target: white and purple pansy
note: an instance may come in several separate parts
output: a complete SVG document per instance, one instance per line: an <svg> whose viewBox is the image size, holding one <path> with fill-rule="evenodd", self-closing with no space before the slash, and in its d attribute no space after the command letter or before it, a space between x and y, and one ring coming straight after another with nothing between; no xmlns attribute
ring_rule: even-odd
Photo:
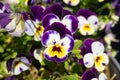
<svg viewBox="0 0 120 80"><path fill-rule="evenodd" d="M80 0L63 0L64 3L69 5L72 6L77 6L80 2Z"/></svg>
<svg viewBox="0 0 120 80"><path fill-rule="evenodd" d="M25 20L25 24L26 28L25 29L25 33L31 36L35 35L34 36L34 40L39 41L41 40L41 37L44 31L44 28L41 24L40 26L41 17L43 12L43 8L40 6L32 6L31 9L32 14L23 13L23 16ZM32 17L31 18L31 16L32 16Z"/></svg>
<svg viewBox="0 0 120 80"><path fill-rule="evenodd" d="M5 7L0 1L0 13L4 13L5 9Z"/></svg>
<svg viewBox="0 0 120 80"><path fill-rule="evenodd" d="M54 61L59 62L57 63L63 62L67 59L68 55L68 53L72 50L74 45L74 41L72 37L71 36L67 34L62 38L61 38L59 33L53 30L48 30L50 31L47 31L43 34L41 42L42 42L43 46L47 47L46 48L43 53L45 57L48 61Z"/></svg>
<svg viewBox="0 0 120 80"><path fill-rule="evenodd" d="M95 66L95 68L99 71L103 71L104 70L106 65L109 63L109 59L106 53L104 53L104 46L101 42L97 41L96 41L92 43L91 46L92 53L89 53L85 54L83 60L84 64L87 68L91 68L91 67Z"/></svg>
<svg viewBox="0 0 120 80"><path fill-rule="evenodd" d="M101 73L99 74L96 69L92 68L92 69L84 72L82 76L82 80L108 80L106 75L104 74L106 73Z"/></svg>
<svg viewBox="0 0 120 80"><path fill-rule="evenodd" d="M77 13L77 18L79 22L78 26L79 28L80 33L85 36L86 35L93 35L97 29L98 27L98 19L95 13L91 11L88 9L80 9Z"/></svg>
<svg viewBox="0 0 120 80"><path fill-rule="evenodd" d="M11 17L12 17L14 18L10 20L12 21L8 22L10 23L5 26L5 30L9 32L12 36L15 36L20 37L24 31L25 30L25 26L23 20L21 19L22 17L22 15L18 13L14 14L13 13Z"/></svg>
<svg viewBox="0 0 120 80"><path fill-rule="evenodd" d="M13 58L8 60L6 66L7 64L7 69L10 74L14 75L18 75L22 72L28 70L32 62L30 58L30 57L27 56L23 54L19 54L16 58Z"/></svg>
<svg viewBox="0 0 120 80"><path fill-rule="evenodd" d="M52 6L51 6L47 9L45 10L44 13L42 21L43 26L46 27L53 24L55 22L59 22L65 25L65 26L71 33L75 33L75 31L76 31L78 26L78 22L77 18L68 11L67 10L63 10L61 6L62 5L56 4ZM52 11L50 11L48 9L49 9ZM47 10L48 10L48 11L46 11ZM58 11L59 10L61 11Z"/></svg>

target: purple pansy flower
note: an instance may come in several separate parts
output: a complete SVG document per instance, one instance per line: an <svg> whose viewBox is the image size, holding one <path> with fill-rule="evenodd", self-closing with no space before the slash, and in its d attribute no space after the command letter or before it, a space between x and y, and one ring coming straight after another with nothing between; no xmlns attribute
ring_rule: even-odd
<svg viewBox="0 0 120 80"><path fill-rule="evenodd" d="M32 61L31 61L30 57L27 56L22 54L20 54L15 58L9 59L7 62L7 69L10 74L14 75L18 75L22 72L28 70L30 65L31 65Z"/></svg>
<svg viewBox="0 0 120 80"><path fill-rule="evenodd" d="M94 34L97 29L98 25L98 19L95 13L91 11L88 9L80 9L77 13L77 17L79 22L78 26L81 34L84 35L90 35Z"/></svg>
<svg viewBox="0 0 120 80"><path fill-rule="evenodd" d="M66 28L72 33L74 33L77 29L78 25L78 21L76 17L70 12L66 10L64 10L60 4L55 4L51 6L46 9L43 14L43 18L42 23L44 27L46 27L53 24L55 22L59 22L65 25Z"/></svg>
<svg viewBox="0 0 120 80"><path fill-rule="evenodd" d="M25 33L32 36L34 35L34 40L38 41L41 40L41 37L44 31L44 27L42 25L40 25L40 21L41 21L42 13L43 13L43 8L41 6L33 6L31 7L31 12L32 12L32 14L23 13L24 19L25 19L25 26L27 27L25 28ZM32 15L30 16L30 15ZM32 16L32 17L31 17Z"/></svg>
<svg viewBox="0 0 120 80"><path fill-rule="evenodd" d="M52 61L53 60L57 62L62 62L66 60L68 56L68 53L72 50L74 45L74 41L72 37L71 36L67 34L62 38L61 38L59 33L53 30L49 30L47 31L43 34L41 42L42 42L43 46L47 47L46 48L43 53L45 57L48 61Z"/></svg>
<svg viewBox="0 0 120 80"><path fill-rule="evenodd" d="M88 70L84 72L82 76L82 80L107 80L107 76L103 73L101 73L99 74L97 70L94 68L90 69L92 70Z"/></svg>

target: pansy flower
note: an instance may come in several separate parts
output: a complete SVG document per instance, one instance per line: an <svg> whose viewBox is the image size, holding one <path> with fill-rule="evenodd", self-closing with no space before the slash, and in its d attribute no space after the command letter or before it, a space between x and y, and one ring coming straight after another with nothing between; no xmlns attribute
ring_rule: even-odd
<svg viewBox="0 0 120 80"><path fill-rule="evenodd" d="M78 25L78 21L76 17L70 12L66 10L64 10L60 4L55 4L45 9L44 14L43 12L43 16L42 23L44 27L46 27L54 23L55 22L59 22L65 25L65 26L71 33L75 33L75 32L77 29Z"/></svg>
<svg viewBox="0 0 120 80"><path fill-rule="evenodd" d="M88 70L84 72L82 76L82 80L107 80L107 75L106 77L105 73L101 73L99 74L95 68L90 69L92 70Z"/></svg>
<svg viewBox="0 0 120 80"><path fill-rule="evenodd" d="M96 41L92 43L91 46L92 53L88 53L84 55L83 59L84 65L88 68L94 67L93 66L93 64L98 71L103 71L104 70L106 65L107 65L109 61L108 56L105 52L104 54L104 45L100 42Z"/></svg>
<svg viewBox="0 0 120 80"><path fill-rule="evenodd" d="M78 25L80 33L85 36L86 35L93 35L97 29L98 25L98 19L95 13L91 11L88 9L81 9L77 12L77 16L79 23Z"/></svg>
<svg viewBox="0 0 120 80"><path fill-rule="evenodd" d="M3 13L5 11L5 7L0 1L0 13Z"/></svg>
<svg viewBox="0 0 120 80"><path fill-rule="evenodd" d="M43 60L43 51L42 47L38 46L32 46L30 50L30 54L37 60L41 63Z"/></svg>
<svg viewBox="0 0 120 80"><path fill-rule="evenodd" d="M48 61L55 61L59 63L59 62L63 62L67 59L68 55L68 53L72 50L74 45L74 41L72 37L71 36L67 34L63 37L61 37L60 33L56 31L52 30L49 30L47 31L43 34L41 42L42 42L43 46L47 47L46 48L43 53L45 57Z"/></svg>
<svg viewBox="0 0 120 80"><path fill-rule="evenodd" d="M119 16L120 16L120 7L119 0L114 0L114 3L113 1L112 5L115 10L115 14Z"/></svg>
<svg viewBox="0 0 120 80"><path fill-rule="evenodd" d="M12 14L11 17L14 19L10 19L12 20L5 26L5 30L9 32L12 36L17 36L18 37L19 36L20 37L24 31L25 30L25 26L23 20L21 19L22 17L22 15L18 13L14 13L16 14Z"/></svg>
<svg viewBox="0 0 120 80"><path fill-rule="evenodd" d="M77 6L80 2L80 0L63 0L64 3L69 5L72 6Z"/></svg>
<svg viewBox="0 0 120 80"><path fill-rule="evenodd" d="M41 24L40 26L41 17L43 12L43 8L39 6L32 6L31 9L32 15L33 17L30 16L31 14L23 13L23 14L25 21L25 27L26 25L25 29L25 33L31 36L35 35L34 36L34 40L38 41L41 40L41 37L44 31L44 28Z"/></svg>
<svg viewBox="0 0 120 80"><path fill-rule="evenodd" d="M19 54L19 56L18 54L16 58L9 59L7 62L7 69L10 74L14 75L18 75L22 72L28 70L32 62L30 58L30 57L27 56L22 54Z"/></svg>

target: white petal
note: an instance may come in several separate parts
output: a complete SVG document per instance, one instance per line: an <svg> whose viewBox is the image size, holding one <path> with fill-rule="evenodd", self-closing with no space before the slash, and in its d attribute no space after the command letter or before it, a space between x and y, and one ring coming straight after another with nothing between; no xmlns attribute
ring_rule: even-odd
<svg viewBox="0 0 120 80"><path fill-rule="evenodd" d="M93 16L88 17L88 22L93 25L97 25L98 23L98 18L96 16L92 15Z"/></svg>
<svg viewBox="0 0 120 80"><path fill-rule="evenodd" d="M87 23L87 22L86 18L82 16L78 16L77 18L79 22L78 26L79 24L79 28L80 27L86 23Z"/></svg>
<svg viewBox="0 0 120 80"><path fill-rule="evenodd" d="M103 73L102 72L99 76L99 80L107 80L107 76Z"/></svg>
<svg viewBox="0 0 120 80"><path fill-rule="evenodd" d="M103 53L104 51L104 46L101 42L97 41L96 41L94 42L93 42L91 46L92 46L92 52L95 54Z"/></svg>
<svg viewBox="0 0 120 80"><path fill-rule="evenodd" d="M80 1L81 0L63 0L63 2L69 5L74 6L78 5Z"/></svg>
<svg viewBox="0 0 120 80"><path fill-rule="evenodd" d="M34 51L34 55L35 59L36 59L40 62L42 62L42 53L40 49L35 49Z"/></svg>
<svg viewBox="0 0 120 80"><path fill-rule="evenodd" d="M19 58L21 62L25 63L26 65L30 65L30 64L29 60L25 57L21 57Z"/></svg>
<svg viewBox="0 0 120 80"><path fill-rule="evenodd" d="M25 27L23 21L21 21L17 24L19 25L16 25L16 27L14 31L9 33L12 35L15 36L21 36L23 32L25 29Z"/></svg>
<svg viewBox="0 0 120 80"><path fill-rule="evenodd" d="M11 31L15 29L16 27L16 20L18 19L14 18L5 28L7 31Z"/></svg>
<svg viewBox="0 0 120 80"><path fill-rule="evenodd" d="M29 67L22 63L20 63L15 67L14 71L14 75L18 75L19 74L23 71L26 71L28 68L29 70ZM20 70L21 68L22 70L22 71Z"/></svg>
<svg viewBox="0 0 120 80"><path fill-rule="evenodd" d="M99 80L97 78L93 78L90 80Z"/></svg>
<svg viewBox="0 0 120 80"><path fill-rule="evenodd" d="M92 67L94 64L94 58L92 53L89 53L85 55L83 59L84 63L84 65L88 68Z"/></svg>
<svg viewBox="0 0 120 80"><path fill-rule="evenodd" d="M26 28L25 29L25 33L29 35L34 35L34 34L36 31L36 26L34 21L32 20L26 20L25 24Z"/></svg>

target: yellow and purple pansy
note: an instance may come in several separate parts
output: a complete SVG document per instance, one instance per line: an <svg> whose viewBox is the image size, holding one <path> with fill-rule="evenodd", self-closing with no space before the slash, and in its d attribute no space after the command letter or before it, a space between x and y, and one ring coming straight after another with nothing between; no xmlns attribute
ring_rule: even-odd
<svg viewBox="0 0 120 80"><path fill-rule="evenodd" d="M104 46L101 42L97 41L95 41L91 44L91 48L92 52L90 52L84 55L83 60L84 64L87 68L91 68L91 67L95 66L95 67L98 71L102 71L106 68L105 67L109 62L109 61L108 57L106 53L104 53Z"/></svg>
<svg viewBox="0 0 120 80"><path fill-rule="evenodd" d="M64 37L61 37L60 33L54 30L49 30L47 31L43 34L41 42L42 42L43 46L47 47L46 48L43 53L45 57L48 61L55 61L59 63L59 62L63 62L67 59L68 55L68 53L72 50L74 45L74 41L72 37L70 35L66 34L65 35Z"/></svg>
<svg viewBox="0 0 120 80"><path fill-rule="evenodd" d="M77 16L79 23L78 25L80 33L85 36L88 35L93 35L97 29L98 27L98 19L95 13L91 11L88 9L81 9L77 12Z"/></svg>
<svg viewBox="0 0 120 80"><path fill-rule="evenodd" d="M22 72L28 70L32 62L30 58L30 57L27 56L23 54L19 54L19 56L18 54L16 58L12 58L7 61L7 69L10 74L14 75L18 75Z"/></svg>
<svg viewBox="0 0 120 80"><path fill-rule="evenodd" d="M44 28L41 24L40 26L41 17L42 19L43 8L40 6L32 6L31 9L32 14L24 13L23 14L25 21L25 27L26 25L25 29L25 33L31 36L35 35L34 36L34 40L39 41L41 40L41 37L44 31Z"/></svg>

